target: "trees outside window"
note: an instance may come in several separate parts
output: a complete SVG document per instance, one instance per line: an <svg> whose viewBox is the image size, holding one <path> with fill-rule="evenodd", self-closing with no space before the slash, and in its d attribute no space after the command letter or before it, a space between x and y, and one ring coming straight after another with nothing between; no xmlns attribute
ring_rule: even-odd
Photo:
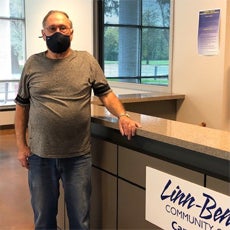
<svg viewBox="0 0 230 230"><path fill-rule="evenodd" d="M98 28L99 54L99 61L104 70L106 77L110 80L124 82L130 82L146 84L164 85L168 86L169 66L169 47L170 31L170 0L98 0L97 3Z"/></svg>

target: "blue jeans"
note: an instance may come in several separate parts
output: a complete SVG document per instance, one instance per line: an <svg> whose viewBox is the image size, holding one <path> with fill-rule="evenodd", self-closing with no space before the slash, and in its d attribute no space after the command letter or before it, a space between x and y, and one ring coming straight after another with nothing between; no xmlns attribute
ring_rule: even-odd
<svg viewBox="0 0 230 230"><path fill-rule="evenodd" d="M53 159L54 158L42 158L34 154L29 157L29 173L28 177L31 196L31 202L34 213L35 230L42 229L44 230L57 229L57 222L56 217L58 212L59 182L61 178L64 190L64 195L67 211L69 222L69 229L89 229L89 212L90 204L91 182L91 155L89 154L83 155L78 157Z"/></svg>

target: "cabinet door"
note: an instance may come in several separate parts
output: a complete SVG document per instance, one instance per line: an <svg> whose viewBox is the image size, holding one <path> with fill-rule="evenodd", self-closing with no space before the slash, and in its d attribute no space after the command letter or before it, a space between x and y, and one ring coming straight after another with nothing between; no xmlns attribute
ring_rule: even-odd
<svg viewBox="0 0 230 230"><path fill-rule="evenodd" d="M116 224L117 202L117 181L116 177L112 176L112 175L93 167L92 174L92 184L91 207L90 215L91 223L91 229L116 229Z"/></svg>
<svg viewBox="0 0 230 230"><path fill-rule="evenodd" d="M128 183L124 181L119 179L118 182L118 229L138 229L136 230L145 229L152 229L156 230L161 229L145 220L145 190Z"/></svg>
<svg viewBox="0 0 230 230"><path fill-rule="evenodd" d="M68 220L66 207L64 199L64 192L61 181L60 184L60 193L58 205L58 209L57 222L59 228L62 229L69 229L69 222Z"/></svg>
<svg viewBox="0 0 230 230"><path fill-rule="evenodd" d="M65 218L64 215L65 204L64 199L64 193L62 188L60 185L60 194L58 206L58 210L57 221L58 227L62 229L64 228L64 221L65 223L64 218Z"/></svg>
<svg viewBox="0 0 230 230"><path fill-rule="evenodd" d="M230 182L225 181L209 176L207 176L206 183L206 187L218 192L222 193L226 195L230 196Z"/></svg>
<svg viewBox="0 0 230 230"><path fill-rule="evenodd" d="M192 182L200 185L204 185L204 177L201 173L173 164L139 152L124 147L118 146L118 175L126 180L127 180L140 186L145 187L145 182L146 166L148 166L162 171L181 178Z"/></svg>
<svg viewBox="0 0 230 230"><path fill-rule="evenodd" d="M92 137L91 140L91 147L92 161L93 165L109 172L117 175L117 145L111 143L103 140L97 139Z"/></svg>

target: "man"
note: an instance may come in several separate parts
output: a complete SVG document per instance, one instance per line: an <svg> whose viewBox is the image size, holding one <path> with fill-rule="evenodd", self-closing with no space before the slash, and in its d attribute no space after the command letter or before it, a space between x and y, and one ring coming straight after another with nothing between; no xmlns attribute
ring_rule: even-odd
<svg viewBox="0 0 230 230"><path fill-rule="evenodd" d="M108 110L117 117L121 134L131 138L140 124L129 118L123 106L110 88L98 63L89 53L81 51L73 51L70 46L73 35L72 23L65 12L57 11L50 11L44 18L43 23L42 36L47 45L47 51L32 55L27 61L22 72L18 94L15 100L16 104L15 126L18 151L18 158L22 166L28 169L29 186L31 195L31 202L34 214L35 229L57 229L56 219L59 193L59 180L61 179L63 185L70 229L89 229L89 212L91 161L90 150L90 123L91 117L90 110L91 88L95 95L99 97ZM26 134L28 124L28 145Z"/></svg>

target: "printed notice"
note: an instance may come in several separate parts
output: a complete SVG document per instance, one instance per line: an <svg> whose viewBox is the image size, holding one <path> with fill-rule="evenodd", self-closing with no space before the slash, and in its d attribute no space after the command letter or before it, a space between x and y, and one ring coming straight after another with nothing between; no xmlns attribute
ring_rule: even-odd
<svg viewBox="0 0 230 230"><path fill-rule="evenodd" d="M219 51L219 37L220 17L220 9L217 9L213 10L199 11L199 18L198 39L198 53L201 55L217 55Z"/></svg>
<svg viewBox="0 0 230 230"><path fill-rule="evenodd" d="M171 175L149 167L146 167L146 212L145 216L146 220L158 226L163 229L168 230L230 230L230 196L225 195L212 190L193 183Z"/></svg>

